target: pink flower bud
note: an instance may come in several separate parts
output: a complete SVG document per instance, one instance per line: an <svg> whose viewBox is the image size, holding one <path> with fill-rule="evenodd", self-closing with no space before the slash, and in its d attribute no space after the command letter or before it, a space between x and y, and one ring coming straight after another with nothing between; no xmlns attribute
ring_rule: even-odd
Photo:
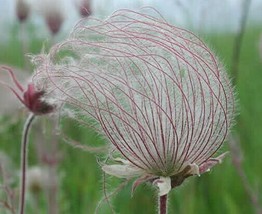
<svg viewBox="0 0 262 214"><path fill-rule="evenodd" d="M65 18L63 1L61 0L51 1L53 0L42 0L44 1L39 1L39 4L37 5L39 9L38 9L40 13L44 17L46 24L53 35L57 34L60 30Z"/></svg>
<svg viewBox="0 0 262 214"><path fill-rule="evenodd" d="M37 91L33 83L29 83L28 86L27 90L24 92L23 99L25 105L29 110L37 115L42 114L47 114L53 111L54 109L54 107L46 103L42 100L44 93L44 91Z"/></svg>
<svg viewBox="0 0 262 214"><path fill-rule="evenodd" d="M24 90L23 86L18 82L11 68L10 68L6 66L1 66L0 69L6 70L10 75L18 90L18 91L10 86L4 82L0 82L0 84L1 84L9 88L15 95L20 101L22 103L27 107L27 109L36 115L41 115L51 113L54 109L54 105L47 104L43 99L45 92L44 90L39 90L41 91L36 90L35 86L33 83L29 83L28 86L27 90ZM20 93L24 94L21 97Z"/></svg>
<svg viewBox="0 0 262 214"><path fill-rule="evenodd" d="M57 13L49 13L51 14L46 14L46 18L45 16L47 27L48 25L50 32L51 30L51 33L55 35L56 34L58 33L64 20L64 19L61 14Z"/></svg>
<svg viewBox="0 0 262 214"><path fill-rule="evenodd" d="M79 12L81 16L86 17L90 16L92 13L90 0L80 0L80 1L77 6Z"/></svg>

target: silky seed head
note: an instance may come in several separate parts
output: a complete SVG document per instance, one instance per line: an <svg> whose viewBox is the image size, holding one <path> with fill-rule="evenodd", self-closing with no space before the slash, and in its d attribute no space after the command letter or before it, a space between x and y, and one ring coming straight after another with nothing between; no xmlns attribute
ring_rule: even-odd
<svg viewBox="0 0 262 214"><path fill-rule="evenodd" d="M153 13L121 10L114 13L107 19L103 21L92 18L89 22L81 21L74 29L68 40L59 44L52 48L49 54L44 54L35 58L36 70L34 82L40 86L44 86L52 95L49 99L55 99L62 104L66 102L65 108L75 109L77 119L82 122L87 118L91 118L96 122L98 132L104 135L112 147L113 156L121 158L120 164L106 165L102 169L109 174L121 177L131 177L141 175L151 176L155 179L160 178L154 183L170 182L166 190L178 185L188 176L202 173L221 161L224 155L216 159L212 157L218 150L225 140L232 123L234 114L234 96L230 81L225 71L213 53L204 42L191 32L171 25L158 15L148 15Z"/></svg>

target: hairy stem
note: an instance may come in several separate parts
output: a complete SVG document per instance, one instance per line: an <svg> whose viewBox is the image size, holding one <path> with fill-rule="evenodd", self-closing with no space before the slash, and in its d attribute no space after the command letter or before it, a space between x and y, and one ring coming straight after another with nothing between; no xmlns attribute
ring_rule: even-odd
<svg viewBox="0 0 262 214"><path fill-rule="evenodd" d="M26 180L27 161L27 156L28 138L31 126L33 121L35 117L35 115L31 113L28 117L24 125L23 133L22 137L21 148L21 169L20 186L21 184L20 191L19 210L19 214L24 214L25 204L25 198Z"/></svg>
<svg viewBox="0 0 262 214"><path fill-rule="evenodd" d="M160 196L159 199L159 214L167 214L167 193L166 195Z"/></svg>
<svg viewBox="0 0 262 214"><path fill-rule="evenodd" d="M242 164L241 155L241 146L239 141L235 136L231 136L231 140L229 141L230 151L232 155L232 161L235 168L242 182L244 188L250 201L255 209L257 214L261 214L262 212L262 208L260 204L259 205L259 200L258 196L252 187L249 181ZM239 69L239 65L241 48L243 43L243 39L246 28L249 11L251 3L251 0L244 0L242 4L242 13L240 23L240 28L238 33L236 36L234 45L233 49L232 62L232 68L231 68L233 80L233 85L236 85L238 79ZM238 118L238 124L242 125L242 121L241 118Z"/></svg>

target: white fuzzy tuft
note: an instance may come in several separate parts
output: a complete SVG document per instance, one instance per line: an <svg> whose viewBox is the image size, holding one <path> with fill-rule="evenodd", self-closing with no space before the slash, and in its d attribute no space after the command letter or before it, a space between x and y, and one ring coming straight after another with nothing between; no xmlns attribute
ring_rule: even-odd
<svg viewBox="0 0 262 214"><path fill-rule="evenodd" d="M144 12L138 12L127 10L121 10L116 12L104 21L93 19L80 21L67 40L53 47L48 55L39 56L34 60L38 61L34 80L39 86L47 88L48 95L57 100L72 105L77 111L77 115L81 121L84 117L92 118L97 122L100 131L123 157L137 167L150 173L166 177L177 173L185 167L185 163L199 165L208 159L219 149L226 137L231 126L234 113L234 96L230 82L225 71L208 47L196 36L188 31L169 24L161 18L156 18Z"/></svg>

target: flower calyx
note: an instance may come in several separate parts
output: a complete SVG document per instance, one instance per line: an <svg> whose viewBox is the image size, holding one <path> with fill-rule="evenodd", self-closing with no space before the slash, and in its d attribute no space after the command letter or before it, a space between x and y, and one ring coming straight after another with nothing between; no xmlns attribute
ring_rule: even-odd
<svg viewBox="0 0 262 214"><path fill-rule="evenodd" d="M221 163L224 158L228 152L226 152L215 158L210 158L198 165L196 163L190 164L185 165L184 169L177 173L171 176L166 177L162 176L153 175L135 166L129 161L124 159L119 158L113 159L119 163L115 164L109 165L104 165L102 168L103 171L108 174L119 178L123 178L130 179L135 177L139 177L134 181L132 188L132 195L136 188L142 183L149 182L158 187L159 191L159 196L167 195L169 191L174 188L181 185L184 181L187 178L194 175L198 175L199 176L204 173L210 171L210 169L219 163Z"/></svg>
<svg viewBox="0 0 262 214"><path fill-rule="evenodd" d="M206 172L209 172L211 168L212 168L216 165L222 163L223 158L229 153L227 152L224 153L215 158L210 158L198 165L194 163L192 164L188 164L183 170L176 174L172 176L171 177L171 187L174 188L182 184L185 179L191 176L196 175L200 176L202 174Z"/></svg>
<svg viewBox="0 0 262 214"><path fill-rule="evenodd" d="M47 114L52 112L54 110L54 106L51 105L42 100L43 97L45 93L44 91L39 91L35 88L34 84L30 83L29 82L27 90L24 92L23 97L23 102L26 107L32 112L37 115Z"/></svg>

